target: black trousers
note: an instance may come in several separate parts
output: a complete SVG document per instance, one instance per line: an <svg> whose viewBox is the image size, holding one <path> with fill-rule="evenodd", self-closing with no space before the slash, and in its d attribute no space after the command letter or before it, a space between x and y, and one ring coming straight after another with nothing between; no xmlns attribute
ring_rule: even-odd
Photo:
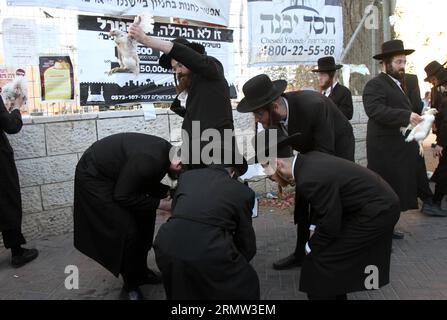
<svg viewBox="0 0 447 320"><path fill-rule="evenodd" d="M21 231L21 229L11 229L13 230L8 230L2 231L2 235L4 244L7 249L19 247L21 245L26 243L26 241Z"/></svg>
<svg viewBox="0 0 447 320"><path fill-rule="evenodd" d="M444 154L442 157L440 157L438 166L435 171L433 176L432 177L432 181L436 182L435 189L434 202L441 202L443 197L447 194L447 155Z"/></svg>
<svg viewBox="0 0 447 320"><path fill-rule="evenodd" d="M429 180L427 176L427 171L424 157L422 157L418 156L417 178L417 196L423 201L425 201L433 197L433 193L430 188L429 184Z"/></svg>
<svg viewBox="0 0 447 320"><path fill-rule="evenodd" d="M134 289L144 283L144 280L147 274L147 255L152 246L155 224L156 214L155 212L149 213L146 212L135 215L135 223L131 225L126 241L124 253L121 266L121 274L123 278L126 289Z"/></svg>
<svg viewBox="0 0 447 320"><path fill-rule="evenodd" d="M310 224L310 207L308 201L300 198L297 192L295 195L295 213L294 211L295 222L297 225L297 239L296 246L294 254L298 261L302 261L305 255L305 244L309 239L310 233L309 228Z"/></svg>

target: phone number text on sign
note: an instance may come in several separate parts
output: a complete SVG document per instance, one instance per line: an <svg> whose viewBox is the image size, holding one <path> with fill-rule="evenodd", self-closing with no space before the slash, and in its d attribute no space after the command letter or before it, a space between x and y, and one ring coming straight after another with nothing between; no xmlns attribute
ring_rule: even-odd
<svg viewBox="0 0 447 320"><path fill-rule="evenodd" d="M288 55L297 56L304 56L302 55L315 56L324 55L326 56L334 54L335 50L335 46L307 46L309 47L301 46L297 46L295 45L290 47L285 45L276 45L278 46L270 45L266 45L260 50L259 55L261 57L284 56Z"/></svg>
<svg viewBox="0 0 447 320"><path fill-rule="evenodd" d="M115 101L118 100L146 100L151 99L151 95L112 95L110 99Z"/></svg>

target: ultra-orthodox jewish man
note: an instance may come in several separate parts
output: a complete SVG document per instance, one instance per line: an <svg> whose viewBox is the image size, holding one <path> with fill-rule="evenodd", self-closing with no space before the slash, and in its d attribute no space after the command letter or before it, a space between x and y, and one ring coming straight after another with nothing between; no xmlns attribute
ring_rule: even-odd
<svg viewBox="0 0 447 320"><path fill-rule="evenodd" d="M162 273L167 299L182 300L255 300L260 298L259 280L256 272L250 263L256 252L256 240L251 218L255 197L254 192L235 178L247 172L247 162L235 149L228 146L219 154L213 151L213 159L206 168L187 171L181 175L173 200L172 217L159 229L154 245L157 264Z"/></svg>
<svg viewBox="0 0 447 320"><path fill-rule="evenodd" d="M312 207L316 228L306 244L306 254L301 271L300 290L308 294L309 299L320 299L342 300L347 298L347 293L379 288L389 283L390 259L393 229L400 216L399 199L394 191L379 175L355 163L327 154L315 151L289 158L281 158L273 152L269 154L273 146L266 144L263 150L258 148L258 155L267 153L268 157L258 158L268 175L274 179L278 176L283 180L296 185L296 192L307 199ZM277 149L284 148L294 136L286 137L281 135L281 130L277 130ZM268 141L264 135L270 136L274 133L270 130L259 134L258 141Z"/></svg>

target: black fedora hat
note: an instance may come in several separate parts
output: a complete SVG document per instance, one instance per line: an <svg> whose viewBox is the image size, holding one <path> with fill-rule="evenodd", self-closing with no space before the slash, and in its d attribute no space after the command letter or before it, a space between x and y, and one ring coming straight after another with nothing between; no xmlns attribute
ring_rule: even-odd
<svg viewBox="0 0 447 320"><path fill-rule="evenodd" d="M424 69L427 75L426 79L423 80L427 82L428 82L431 77L436 75L443 67L438 61L433 61L429 63Z"/></svg>
<svg viewBox="0 0 447 320"><path fill-rule="evenodd" d="M247 81L244 85L242 90L245 96L240 102L237 107L237 111L241 113L247 113L252 112L276 100L285 90L287 86L287 82L284 80L277 80L272 82L270 78L266 74L262 74L254 77Z"/></svg>
<svg viewBox="0 0 447 320"><path fill-rule="evenodd" d="M206 53L205 48L204 46L198 43L194 42L190 42L184 38L177 38L173 40L172 41L186 46L192 49L201 54L205 54ZM171 63L171 61L172 57L168 54L164 54L160 57L159 61L159 65L164 68L168 70L172 68Z"/></svg>
<svg viewBox="0 0 447 320"><path fill-rule="evenodd" d="M288 158L293 156L293 150L290 144L297 136L301 135L301 133L296 133L290 136L286 135L283 130L277 127L272 127L258 133L252 140L252 145L256 147L256 155L247 161L251 164L259 162L259 157L274 158Z"/></svg>
<svg viewBox="0 0 447 320"><path fill-rule="evenodd" d="M312 70L312 72L319 72L317 73L324 72L330 72L338 70L342 68L344 66L335 63L335 61L334 57L330 56L326 56L328 57L323 57L319 59L318 60L318 66L317 68Z"/></svg>
<svg viewBox="0 0 447 320"><path fill-rule="evenodd" d="M383 58L399 55L401 54L408 55L412 54L415 50L411 49L405 49L404 46L403 42L400 40L389 40L391 41L384 42L382 45L382 51L381 53L374 56L373 58L377 60L383 60Z"/></svg>

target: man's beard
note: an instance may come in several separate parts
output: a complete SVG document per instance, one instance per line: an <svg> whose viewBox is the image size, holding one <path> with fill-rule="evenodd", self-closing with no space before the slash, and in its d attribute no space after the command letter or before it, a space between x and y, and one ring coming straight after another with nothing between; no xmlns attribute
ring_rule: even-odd
<svg viewBox="0 0 447 320"><path fill-rule="evenodd" d="M386 73L392 77L400 81L401 83L404 79L405 73L405 69L403 68L399 70L394 70L391 64L386 64Z"/></svg>
<svg viewBox="0 0 447 320"><path fill-rule="evenodd" d="M176 90L177 94L178 94L184 91L189 91L189 90L191 86L191 74L180 74L177 79Z"/></svg>

